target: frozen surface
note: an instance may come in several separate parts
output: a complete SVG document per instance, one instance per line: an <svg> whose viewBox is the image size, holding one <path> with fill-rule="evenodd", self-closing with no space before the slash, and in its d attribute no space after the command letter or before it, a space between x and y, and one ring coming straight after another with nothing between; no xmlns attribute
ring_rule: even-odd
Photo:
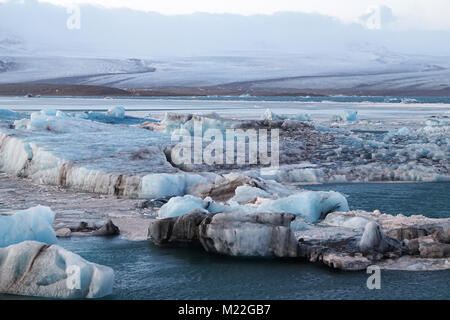
<svg viewBox="0 0 450 320"><path fill-rule="evenodd" d="M57 241L52 225L54 220L55 214L49 207L38 206L26 210L17 212L9 216L0 216L0 247L6 247L10 245L19 243L23 241L33 240L49 244L55 244Z"/></svg>
<svg viewBox="0 0 450 320"><path fill-rule="evenodd" d="M0 249L0 292L9 294L41 297L74 299L85 298L101 298L112 294L114 279L114 271L108 267L88 262L79 256L56 245L48 245L34 241L26 241Z"/></svg>

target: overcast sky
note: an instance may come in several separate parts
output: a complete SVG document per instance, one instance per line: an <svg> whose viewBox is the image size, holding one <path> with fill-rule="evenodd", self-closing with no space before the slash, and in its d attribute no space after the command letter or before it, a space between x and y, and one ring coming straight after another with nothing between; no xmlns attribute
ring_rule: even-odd
<svg viewBox="0 0 450 320"><path fill-rule="evenodd" d="M0 0L0 39L5 38L19 39L29 51L83 55L87 54L124 56L173 55L193 56L230 54L234 52L272 52L314 54L320 53L335 54L357 50L376 52L389 50L393 52L411 54L450 55L450 0L317 0L313 1L291 0L266 1L262 0L116 0ZM79 8L65 9L75 2L83 5Z"/></svg>
<svg viewBox="0 0 450 320"><path fill-rule="evenodd" d="M396 27L405 29L425 29L450 30L450 2L445 0L329 0L204 0L38 0L40 1L63 5L71 3L87 3L100 5L108 7L126 7L139 10L158 12L164 14L189 14L194 12L229 13L249 15L254 14L269 14L280 11L292 11L309 13L314 12L336 17L346 22L356 22L371 6L386 6L392 9L393 14L397 17Z"/></svg>

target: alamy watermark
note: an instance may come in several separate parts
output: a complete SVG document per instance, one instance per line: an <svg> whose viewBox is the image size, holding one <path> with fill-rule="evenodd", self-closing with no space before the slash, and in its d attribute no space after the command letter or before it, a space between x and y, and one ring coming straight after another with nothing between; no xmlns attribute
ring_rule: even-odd
<svg viewBox="0 0 450 320"><path fill-rule="evenodd" d="M372 274L368 278L366 282L367 288L370 290L379 289L377 290L381 289L381 271L380 267L375 265L370 265L372 266L368 266L366 270L367 274Z"/></svg>
<svg viewBox="0 0 450 320"><path fill-rule="evenodd" d="M80 6L75 4L71 4L67 7L66 11L69 16L66 22L66 25L69 30L77 30L81 29L81 13Z"/></svg>
<svg viewBox="0 0 450 320"><path fill-rule="evenodd" d="M181 128L175 131L172 135L172 142L177 142L171 152L171 160L176 165L189 165L193 164L198 165L202 164L211 165L254 165L269 166L273 168L279 168L279 129L273 129L269 130L265 129L229 129L223 130L212 128L204 130L203 121L197 119L194 123L192 130Z"/></svg>
<svg viewBox="0 0 450 320"><path fill-rule="evenodd" d="M77 290L81 289L81 270L79 266L75 265L68 265L66 269L67 278L66 281L66 285L67 289L72 290Z"/></svg>

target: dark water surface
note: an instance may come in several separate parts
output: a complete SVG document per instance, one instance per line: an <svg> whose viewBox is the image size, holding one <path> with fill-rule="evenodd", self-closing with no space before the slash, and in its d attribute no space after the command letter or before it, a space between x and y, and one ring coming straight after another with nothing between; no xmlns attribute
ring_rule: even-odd
<svg viewBox="0 0 450 320"><path fill-rule="evenodd" d="M200 250L175 248L158 248L147 242L135 242L113 239L94 238L90 239L74 238L61 241L61 245L91 261L110 266L115 269L116 277L114 295L109 299L450 299L450 271L419 272L381 271L381 290L369 290L366 285L368 275L364 272L347 272L337 271L321 265L293 260L271 259L246 259L207 254Z"/></svg>
<svg viewBox="0 0 450 320"><path fill-rule="evenodd" d="M368 211L372 211L378 208L382 213L397 214L402 214L409 216L415 214L421 214L428 217L437 218L446 218L450 217L450 183L353 183L351 184L338 184L318 185L298 186L301 188L317 191L318 190L333 190L341 193L345 195L348 201L351 210L359 209Z"/></svg>

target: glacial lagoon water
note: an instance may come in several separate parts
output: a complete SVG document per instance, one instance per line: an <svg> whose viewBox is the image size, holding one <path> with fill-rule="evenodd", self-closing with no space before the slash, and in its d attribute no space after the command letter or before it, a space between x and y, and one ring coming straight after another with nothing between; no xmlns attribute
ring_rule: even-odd
<svg viewBox="0 0 450 320"><path fill-rule="evenodd" d="M236 258L210 254L191 248L159 248L147 241L129 241L118 238L96 238L75 237L58 241L60 245L90 261L112 267L115 271L114 294L105 299L354 299L450 299L450 270L427 272L381 271L381 290L369 290L365 284L369 275L364 272L344 272L331 269L318 263L314 264L298 260L263 258ZM347 194L351 209L373 210L377 208L383 212L402 213L422 213L432 217L449 217L450 183L367 183L362 184L345 184L302 186L304 188L315 190L335 190ZM0 299L28 299L27 297L5 296L0 295Z"/></svg>
<svg viewBox="0 0 450 320"><path fill-rule="evenodd" d="M146 241L136 242L115 238L74 238L60 240L60 245L90 261L110 266L115 270L116 276L114 292L108 299L450 299L450 271L418 272L382 271L381 290L368 290L366 284L368 275L363 272L344 272L333 270L320 264L313 264L296 260L235 258L209 254L199 250L184 248L159 248ZM182 111L201 112L218 111L226 116L238 113L249 118L258 117L269 107L281 113L297 112L301 110L308 112L316 119L328 119L337 109L356 107L362 119L407 119L421 121L427 117L448 111L448 98L406 100L382 97L338 97L293 99L289 98L223 98L211 97L138 99L48 98L31 99L20 97L0 97L0 108L10 108L12 104L16 110L38 110L48 108L55 108L67 110L102 110L114 105L127 105L127 110L140 116L149 112L153 115L167 111ZM351 209L375 210L395 214L423 214L430 217L441 218L450 216L450 183L370 183L366 184L342 184L298 186L310 190L335 190L346 195ZM19 298L0 295L0 299Z"/></svg>
<svg viewBox="0 0 450 320"><path fill-rule="evenodd" d="M313 264L296 260L276 259L261 259L237 258L208 254L200 250L185 248L159 248L146 241L140 242L127 241L117 238L112 239L96 238L73 238L59 241L61 245L91 261L112 267L116 273L114 293L109 299L450 299L450 270L427 272L381 271L381 290L369 290L366 285L368 275L364 272L345 272L333 270L320 264ZM432 217L449 217L450 183L423 184L419 183L375 183L369 184L316 185L306 187L314 190L331 189L348 194L351 209L359 209L372 210L378 208L383 212L402 213L422 213Z"/></svg>
<svg viewBox="0 0 450 320"><path fill-rule="evenodd" d="M422 214L428 217L435 218L446 218L450 217L450 183L441 182L443 183L361 183L339 184L324 184L300 186L298 187L314 191L323 190L340 192L346 196L349 206L353 210L359 209L361 210L372 211L377 209L384 213L395 214L402 214L406 216L417 214Z"/></svg>

